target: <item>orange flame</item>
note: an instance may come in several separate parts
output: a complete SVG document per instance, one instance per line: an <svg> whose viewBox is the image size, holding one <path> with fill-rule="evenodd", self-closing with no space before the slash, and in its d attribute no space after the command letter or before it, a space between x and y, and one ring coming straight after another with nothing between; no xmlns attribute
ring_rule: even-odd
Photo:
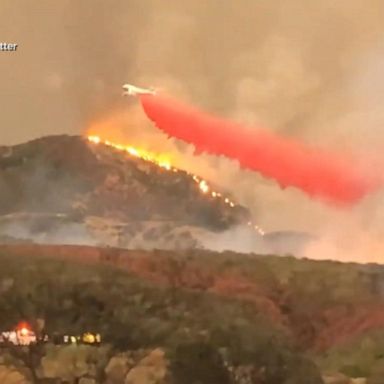
<svg viewBox="0 0 384 384"><path fill-rule="evenodd" d="M115 149L128 152L132 156L137 157L142 159L153 163L165 169L170 170L172 169L171 164L165 155L157 155L140 148L113 143L107 140L102 141L100 137L92 135L88 136L88 140L96 144L102 143L108 146L115 148Z"/></svg>
<svg viewBox="0 0 384 384"><path fill-rule="evenodd" d="M166 155L156 154L133 146L114 143L108 140L102 140L99 136L91 135L86 138L95 145L102 144L127 153L131 156L136 157L154 164L168 171L179 172L178 168L173 167L169 159ZM227 197L223 198L222 194L213 190L206 180L203 179L196 175L187 173L195 182L202 193L207 195L209 194L212 198L221 200L232 208L238 205ZM249 221L248 226L253 227L262 237L265 233L260 227Z"/></svg>

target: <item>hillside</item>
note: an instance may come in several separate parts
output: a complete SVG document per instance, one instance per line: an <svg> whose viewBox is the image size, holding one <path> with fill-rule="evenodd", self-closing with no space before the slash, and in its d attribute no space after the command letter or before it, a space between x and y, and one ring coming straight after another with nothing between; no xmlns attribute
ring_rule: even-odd
<svg viewBox="0 0 384 384"><path fill-rule="evenodd" d="M286 232L265 233L253 222L249 211L235 202L229 194L197 176L172 167L136 150L77 136L51 136L12 147L0 147L0 324L3 330L10 329L23 319L32 324L42 323L47 334L80 334L90 329L102 335L103 345L96 347L42 345L34 351L0 350L0 376L16 369L26 382L40 383L40 379L61 383L68 370L59 367L59 361L83 361L82 370L74 369L68 382L101 383L195 384L202 383L315 384L325 382L349 383L348 378L364 377L374 380L383 373L384 339L384 269L376 265L362 265L300 260L294 258L229 252L217 253L206 249L207 239L218 239L229 230L247 230L251 238L266 252L282 254L305 247L313 238L306 233ZM161 380L130 381L129 375L142 370L148 360L161 361ZM123 369L117 367L119 380L110 379L109 363L121 358ZM206 371L194 369L206 364ZM195 377L196 373L208 376Z"/></svg>
<svg viewBox="0 0 384 384"><path fill-rule="evenodd" d="M384 313L383 268L379 266L322 262L270 256L243 255L229 252L220 254L195 250L175 253L163 251L146 252L107 248L12 245L0 247L2 292L2 323L9 326L22 317L32 321L36 317L43 317L49 330L80 331L90 327L101 332L105 341L117 348L129 349L162 347L171 351L180 344L200 340L227 354L229 361L237 367L250 364L257 373L263 366L272 375L277 375L281 381L266 380L265 383L317 383L316 370L310 361L315 361L322 373L337 372L353 377L373 377L382 366ZM293 381L282 381L294 374L279 370L273 360L282 358L280 367L293 365L290 369L301 374ZM294 364L303 364L301 372ZM15 307L8 303L19 303Z"/></svg>
<svg viewBox="0 0 384 384"><path fill-rule="evenodd" d="M247 209L234 203L224 193L208 192L208 185L204 180L177 169L168 168L118 149L77 136L50 136L12 147L0 147L0 233L5 241L10 241L12 237L41 243L109 245L131 248L192 248L201 246L201 238L208 234L223 231L237 225L246 225L251 218Z"/></svg>
<svg viewBox="0 0 384 384"><path fill-rule="evenodd" d="M316 367L298 348L282 324L270 322L269 314L261 311L265 303L256 299L270 294L274 288L269 276L261 272L259 277L265 280L264 293L260 292L252 302L223 291L216 292L209 285L215 284L212 273L218 272L215 259L208 255L210 267L207 263L206 275L199 268L200 261L191 255L171 255L152 253L128 251L120 255L123 266L118 267L119 250L65 247L59 248L30 246L14 248L10 246L0 249L0 285L2 289L0 323L8 330L22 318L33 324L43 321L46 333L78 334L89 330L101 333L104 347L109 349L109 356L131 351L163 349L170 364L169 369L174 381L132 381L132 383L193 383L197 375L202 375L199 382L212 384L231 383L242 383L246 380L257 380L261 383L321 383L320 374ZM59 375L45 372L44 363L52 348L41 350L44 375ZM62 360L57 353L56 367ZM204 363L207 371L204 375ZM203 353L204 359L198 356Z"/></svg>

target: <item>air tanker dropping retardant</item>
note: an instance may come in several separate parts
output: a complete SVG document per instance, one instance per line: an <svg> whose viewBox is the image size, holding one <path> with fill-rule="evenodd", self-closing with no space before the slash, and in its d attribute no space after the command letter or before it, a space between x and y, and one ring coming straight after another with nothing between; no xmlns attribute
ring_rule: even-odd
<svg viewBox="0 0 384 384"><path fill-rule="evenodd" d="M122 87L124 91L123 96L130 96L149 95L155 95L156 93L156 91L154 89L150 88L150 89L138 87L130 84L124 84Z"/></svg>

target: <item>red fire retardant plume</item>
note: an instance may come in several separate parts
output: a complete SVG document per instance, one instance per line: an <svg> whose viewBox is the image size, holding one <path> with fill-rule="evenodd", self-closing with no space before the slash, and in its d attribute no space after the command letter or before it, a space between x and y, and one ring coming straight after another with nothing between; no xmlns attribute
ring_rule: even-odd
<svg viewBox="0 0 384 384"><path fill-rule="evenodd" d="M239 124L212 116L195 108L161 95L141 95L141 102L146 115L155 123L157 127L168 135L194 145L197 153L205 152L214 155L223 155L229 158L238 160L242 168L246 168L260 173L265 177L275 179L284 188L290 186L298 188L312 197L343 204L356 202L367 194L375 189L376 184L352 164L336 155L309 148L296 141L281 137L262 129L250 129Z"/></svg>

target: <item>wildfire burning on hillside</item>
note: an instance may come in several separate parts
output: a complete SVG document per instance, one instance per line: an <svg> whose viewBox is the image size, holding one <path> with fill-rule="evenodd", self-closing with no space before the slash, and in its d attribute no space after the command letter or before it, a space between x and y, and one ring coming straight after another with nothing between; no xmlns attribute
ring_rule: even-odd
<svg viewBox="0 0 384 384"><path fill-rule="evenodd" d="M108 140L103 140L100 136L94 135L89 135L87 138L89 142L97 145L102 144L120 151L125 152L130 156L138 158L156 165L167 171L177 173L181 171L181 170L173 166L168 156L164 154L155 154L144 149L128 145L112 142ZM185 171L182 171L189 175L194 181L201 192L201 193L216 199L220 199L232 208L236 207L236 203L229 198L224 196L219 192L214 190L207 181L198 176ZM247 225L253 228L260 235L264 237L265 231L256 224L252 222L248 222Z"/></svg>
<svg viewBox="0 0 384 384"><path fill-rule="evenodd" d="M96 144L102 143L115 149L126 152L133 156L155 164L162 168L176 172L177 172L177 169L172 167L170 161L165 155L155 154L152 153L143 149L127 145L124 145L110 142L109 140L102 140L99 136L89 135L88 140Z"/></svg>

